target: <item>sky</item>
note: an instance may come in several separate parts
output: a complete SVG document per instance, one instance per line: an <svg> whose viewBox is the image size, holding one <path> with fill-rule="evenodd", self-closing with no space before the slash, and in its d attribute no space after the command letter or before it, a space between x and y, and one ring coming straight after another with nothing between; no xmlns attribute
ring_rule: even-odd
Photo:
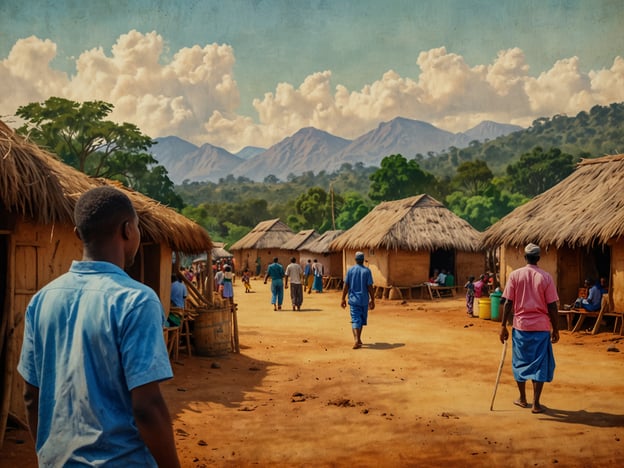
<svg viewBox="0 0 624 468"><path fill-rule="evenodd" d="M464 131L485 120L529 126L534 119L560 114L573 115L590 107L624 101L624 1L615 0L90 0L0 0L0 119L13 123L17 107L56 95L77 101L102 100L115 105L111 120L132 122L152 138L175 135L199 145L207 142L234 152L248 145L267 148L304 127L314 127L344 138L355 138L398 116L425 121L451 132Z"/></svg>

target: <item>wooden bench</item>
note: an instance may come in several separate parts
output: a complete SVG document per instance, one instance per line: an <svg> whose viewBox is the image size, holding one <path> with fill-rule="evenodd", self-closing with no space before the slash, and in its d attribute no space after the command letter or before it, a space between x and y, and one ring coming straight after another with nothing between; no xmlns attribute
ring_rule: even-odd
<svg viewBox="0 0 624 468"><path fill-rule="evenodd" d="M429 283L425 283L429 294L430 299L433 300L436 295L440 300L443 296L446 297L455 297L457 286L436 286ZM450 292L449 296L445 295Z"/></svg>
<svg viewBox="0 0 624 468"><path fill-rule="evenodd" d="M374 286L374 292L375 298L382 299L391 299L402 300L406 299L410 300L415 297L414 290L420 290L420 298L423 299L423 290L426 286L423 284L415 284L417 285L401 286Z"/></svg>
<svg viewBox="0 0 624 468"><path fill-rule="evenodd" d="M580 331L586 317L596 317L596 321L591 331L592 335L597 334L602 323L603 318L611 316L615 318L613 333L616 333L618 322L619 320L622 324L620 327L620 336L624 330L624 314L621 312L612 311L611 308L609 296L604 295L601 303L601 307L599 311L589 311L582 309L571 309L570 311L575 314L579 314L579 317L571 332L576 332Z"/></svg>

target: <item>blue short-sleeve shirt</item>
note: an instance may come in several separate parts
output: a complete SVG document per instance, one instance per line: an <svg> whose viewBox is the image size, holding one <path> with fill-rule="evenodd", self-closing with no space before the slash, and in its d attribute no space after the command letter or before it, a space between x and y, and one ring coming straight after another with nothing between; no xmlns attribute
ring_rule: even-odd
<svg viewBox="0 0 624 468"><path fill-rule="evenodd" d="M122 269L108 262L73 262L70 271L47 285L33 297L27 309L24 336L18 371L29 384L39 388L39 415L36 447L40 466L66 466L111 464L129 466L156 466L155 461L140 437L132 411L130 390L145 384L171 378L172 372L163 337L164 311L157 295L152 289L130 278Z"/></svg>
<svg viewBox="0 0 624 468"><path fill-rule="evenodd" d="M344 282L349 286L348 293L348 304L353 305L367 307L369 303L369 297L368 286L373 284L373 277L370 269L363 265L357 264L348 269Z"/></svg>

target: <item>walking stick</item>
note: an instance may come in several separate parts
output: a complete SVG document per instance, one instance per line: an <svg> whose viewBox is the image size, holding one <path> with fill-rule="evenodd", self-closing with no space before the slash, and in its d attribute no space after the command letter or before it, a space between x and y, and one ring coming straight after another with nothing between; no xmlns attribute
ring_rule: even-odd
<svg viewBox="0 0 624 468"><path fill-rule="evenodd" d="M491 401L490 410L491 411L492 411L497 390L502 372L503 367L507 349L509 339L508 339L504 341L503 347L502 354L498 370L494 389Z"/></svg>

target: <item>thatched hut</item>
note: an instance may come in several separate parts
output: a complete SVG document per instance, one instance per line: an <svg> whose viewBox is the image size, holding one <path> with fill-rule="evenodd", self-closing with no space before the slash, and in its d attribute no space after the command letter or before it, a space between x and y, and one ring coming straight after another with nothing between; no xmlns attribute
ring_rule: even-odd
<svg viewBox="0 0 624 468"><path fill-rule="evenodd" d="M332 250L330 246L333 240L342 234L344 230L330 230L322 234L312 242L301 248L300 253L300 260L302 264L307 263L308 259L312 260L316 259L323 264L324 268L325 274L333 278L343 278L342 250Z"/></svg>
<svg viewBox="0 0 624 468"><path fill-rule="evenodd" d="M608 280L611 305L615 310L624 311L624 191L624 155L581 160L575 172L555 186L516 209L486 230L483 237L484 243L491 247L500 247L500 277L503 285L511 271L525 264L522 247L530 242L536 243L542 247L540 266L551 273L556 283L562 303L567 303L575 298L584 279L604 277Z"/></svg>
<svg viewBox="0 0 624 468"><path fill-rule="evenodd" d="M147 197L109 181L91 178L67 165L16 134L0 120L0 282L0 359L3 367L0 421L0 440L1 444L9 412L23 422L25 413L22 400L21 379L13 378L23 335L24 311L33 294L50 281L67 271L72 261L81 258L82 246L73 231L73 206L82 193L96 186L111 184L126 192L132 201L139 216L142 241L135 263L128 274L155 289L167 310L170 302L172 252L197 253L211 249L211 240L204 229L172 210Z"/></svg>
<svg viewBox="0 0 624 468"><path fill-rule="evenodd" d="M381 203L355 225L337 238L331 244L331 249L343 251L343 271L355 263L354 256L356 251L363 251L373 274L375 285L379 287L408 287L425 282L430 278L434 269L446 269L452 272L457 281L465 281L468 276L478 274L485 269L485 256L481 246L480 233L467 222L453 213L429 195L424 194L404 199Z"/></svg>
<svg viewBox="0 0 624 468"><path fill-rule="evenodd" d="M297 233L288 241L284 244L283 249L288 250L288 259L283 260L286 263L290 262L290 257L295 257L298 263L304 261L301 257L301 251L306 249L310 245L320 236L314 229L309 229L307 230L303 230Z"/></svg>
<svg viewBox="0 0 624 468"><path fill-rule="evenodd" d="M284 249L284 245L296 234L284 223L278 218L258 223L249 233L230 247L230 251L234 254L236 268L241 271L248 267L252 274L260 275L264 273L274 257L278 257L281 263L285 266L288 261L288 250Z"/></svg>

